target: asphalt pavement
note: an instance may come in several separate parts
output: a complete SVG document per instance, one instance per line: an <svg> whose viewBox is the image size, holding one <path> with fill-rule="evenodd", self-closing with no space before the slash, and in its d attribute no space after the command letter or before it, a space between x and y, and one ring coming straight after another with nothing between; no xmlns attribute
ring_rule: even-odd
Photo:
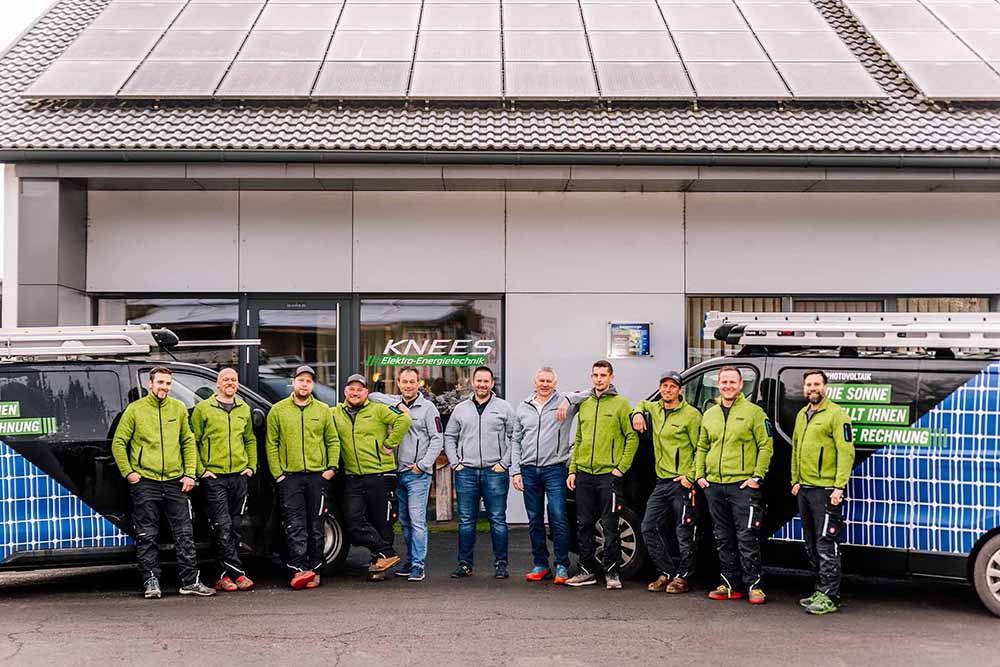
<svg viewBox="0 0 1000 667"><path fill-rule="evenodd" d="M148 602L138 593L137 574L129 567L0 574L0 663L57 667L82 664L199 665L410 665L517 666L699 664L866 665L1000 665L1000 621L980 607L971 589L962 585L848 578L843 612L823 617L808 617L795 603L809 584L800 573L768 572L768 604L756 608L742 601L712 602L703 586L685 596L648 593L644 581L626 582L622 591L606 591L601 585L577 589L523 581L531 560L526 531L511 529L511 579L493 580L488 535L479 535L475 577L453 581L447 576L455 564L456 534L432 533L426 581L414 584L391 576L380 584L363 580L364 553L352 553L347 573L325 577L321 589L295 592L289 589L282 573L257 571L258 590L199 599L179 597L167 579L164 599Z"/></svg>

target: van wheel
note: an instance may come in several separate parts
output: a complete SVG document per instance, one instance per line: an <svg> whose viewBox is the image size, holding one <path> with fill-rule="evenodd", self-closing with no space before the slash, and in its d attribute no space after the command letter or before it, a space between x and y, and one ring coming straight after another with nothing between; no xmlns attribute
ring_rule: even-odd
<svg viewBox="0 0 1000 667"><path fill-rule="evenodd" d="M1000 535L995 535L986 542L978 553L973 569L973 584L980 599L986 608L995 615L1000 616Z"/></svg>
<svg viewBox="0 0 1000 667"><path fill-rule="evenodd" d="M636 579L645 567L646 557L645 547L641 537L640 520L634 511L624 505L619 513L619 529L621 549L620 576L625 579ZM602 525L598 522L596 528L596 552L599 559L604 547L604 539Z"/></svg>
<svg viewBox="0 0 1000 667"><path fill-rule="evenodd" d="M333 571L338 571L342 569L347 558L350 547L346 539L344 528L336 516L332 513L326 513L324 520L324 562L327 568Z"/></svg>

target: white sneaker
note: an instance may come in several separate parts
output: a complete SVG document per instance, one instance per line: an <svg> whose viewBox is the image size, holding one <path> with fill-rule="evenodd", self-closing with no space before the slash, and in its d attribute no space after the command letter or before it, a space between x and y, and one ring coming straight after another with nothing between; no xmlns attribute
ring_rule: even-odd
<svg viewBox="0 0 1000 667"><path fill-rule="evenodd" d="M606 574L606 590L618 590L622 589L622 584L619 575L614 573Z"/></svg>
<svg viewBox="0 0 1000 667"><path fill-rule="evenodd" d="M595 575L585 571L581 571L566 581L566 585L576 587L589 585L593 585L597 583L597 579Z"/></svg>

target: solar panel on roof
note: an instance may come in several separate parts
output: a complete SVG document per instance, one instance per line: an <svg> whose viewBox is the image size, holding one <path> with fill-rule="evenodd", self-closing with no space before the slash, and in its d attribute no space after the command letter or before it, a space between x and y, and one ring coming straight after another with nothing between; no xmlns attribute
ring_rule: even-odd
<svg viewBox="0 0 1000 667"><path fill-rule="evenodd" d="M283 31L255 30L249 34L239 54L238 60L289 61L318 61L323 60L332 35L332 31L310 30Z"/></svg>
<svg viewBox="0 0 1000 667"><path fill-rule="evenodd" d="M416 55L416 60L433 61L500 61L501 57L500 31L429 31L421 30Z"/></svg>
<svg viewBox="0 0 1000 667"><path fill-rule="evenodd" d="M411 65L410 61L402 62L361 62L327 61L322 67L313 92L313 97L348 98L401 98L406 95Z"/></svg>
<svg viewBox="0 0 1000 667"><path fill-rule="evenodd" d="M189 98L208 97L212 96L219 82L225 73L229 63L225 61L220 62L198 61L181 62L173 61L147 61L140 66L121 91L122 97L159 98L168 97Z"/></svg>
<svg viewBox="0 0 1000 667"><path fill-rule="evenodd" d="M321 62L281 61L269 62L243 61L234 63L218 88L218 95L229 97L308 97L320 67Z"/></svg>
<svg viewBox="0 0 1000 667"><path fill-rule="evenodd" d="M416 30L420 11L420 4L384 4L356 5L348 3L343 10L337 29L350 30Z"/></svg>
<svg viewBox="0 0 1000 667"><path fill-rule="evenodd" d="M102 30L97 29L84 31L71 45L61 57L62 60L139 60L146 56L160 37L160 31L137 30Z"/></svg>
<svg viewBox="0 0 1000 667"><path fill-rule="evenodd" d="M960 39L949 32L906 32L884 31L879 33L879 41L883 48L890 52L902 61L976 61L980 58Z"/></svg>
<svg viewBox="0 0 1000 667"><path fill-rule="evenodd" d="M964 29L977 30L1000 30L1000 3L995 2L959 3L928 2L926 6L949 27L954 30Z"/></svg>
<svg viewBox="0 0 1000 667"><path fill-rule="evenodd" d="M333 3L325 4L280 4L271 2L267 5L254 25L254 30L333 30L342 5Z"/></svg>
<svg viewBox="0 0 1000 667"><path fill-rule="evenodd" d="M631 99L689 99L694 93L683 66L678 62L597 62L597 70L602 96L608 98Z"/></svg>
<svg viewBox="0 0 1000 667"><path fill-rule="evenodd" d="M337 61L412 61L414 44L416 35L416 31L347 31L338 29L335 33L326 59Z"/></svg>
<svg viewBox="0 0 1000 667"><path fill-rule="evenodd" d="M773 60L778 61L850 62L858 62L840 38L831 29L829 31L757 31L756 35L762 45Z"/></svg>
<svg viewBox="0 0 1000 667"><path fill-rule="evenodd" d="M742 0L736 0L740 10L753 31L773 30L818 31L828 30L829 26L812 4L780 4L776 3L764 4Z"/></svg>
<svg viewBox="0 0 1000 667"><path fill-rule="evenodd" d="M583 61L589 63L591 58L587 45L586 34L582 31L504 31L504 56L506 61Z"/></svg>
<svg viewBox="0 0 1000 667"><path fill-rule="evenodd" d="M133 61L57 61L44 72L26 91L26 95L36 97L74 98L79 97L109 97L114 95L136 67L137 63Z"/></svg>
<svg viewBox="0 0 1000 667"><path fill-rule="evenodd" d="M788 63L778 62L774 64L796 97L820 100L825 98L836 99L843 95L850 95L860 99L878 97L885 95L859 63L846 63L800 62Z"/></svg>
<svg viewBox="0 0 1000 667"><path fill-rule="evenodd" d="M725 4L669 4L661 3L660 7L667 24L671 31L689 30L698 31L703 30L708 31L745 30L747 26L745 21L735 5L731 3Z"/></svg>
<svg viewBox="0 0 1000 667"><path fill-rule="evenodd" d="M664 20L654 3L644 4L615 4L587 5L582 7L585 22L588 30L600 30L665 31Z"/></svg>
<svg viewBox="0 0 1000 667"><path fill-rule="evenodd" d="M781 99L792 97L770 63L718 62L693 62L686 65L699 98L707 98L733 100L744 99Z"/></svg>
<svg viewBox="0 0 1000 667"><path fill-rule="evenodd" d="M507 94L513 97L547 99L582 98L596 98L598 93L591 63L575 62L512 62L505 66L505 81Z"/></svg>
<svg viewBox="0 0 1000 667"><path fill-rule="evenodd" d="M763 51L752 33L747 31L709 32L676 31L672 33L680 54L684 61L727 61L731 62L746 61L767 61L768 57Z"/></svg>
<svg viewBox="0 0 1000 667"><path fill-rule="evenodd" d="M497 98L502 94L502 78L500 62L418 62L414 63L412 80L409 95L416 98L465 99Z"/></svg>
<svg viewBox="0 0 1000 667"><path fill-rule="evenodd" d="M184 4L183 2L160 3L122 3L109 4L105 9L89 27L93 29L126 29L149 30L165 29L179 13Z"/></svg>
<svg viewBox="0 0 1000 667"><path fill-rule="evenodd" d="M189 61L196 60L231 61L235 56L246 36L246 31L194 31L170 30L165 33L160 41L149 55L149 60L166 60Z"/></svg>
<svg viewBox="0 0 1000 667"><path fill-rule="evenodd" d="M957 31L958 36L976 52L980 57L988 61L995 61L1000 60L1000 31L962 30Z"/></svg>
<svg viewBox="0 0 1000 667"><path fill-rule="evenodd" d="M623 31L588 31L589 39L595 61L643 62L658 61L679 61L680 58L668 33L652 31L633 32Z"/></svg>
<svg viewBox="0 0 1000 667"><path fill-rule="evenodd" d="M848 6L870 32L883 30L898 31L929 31L940 30L942 26L935 16L923 6L916 2L894 2L890 3L872 2L847 2Z"/></svg>
<svg viewBox="0 0 1000 667"><path fill-rule="evenodd" d="M513 4L505 2L503 6L503 30L582 30L583 26L580 16L579 6L575 4Z"/></svg>
<svg viewBox="0 0 1000 667"><path fill-rule="evenodd" d="M177 18L171 27L178 30L249 30L260 12L263 2L254 3L237 3L189 4Z"/></svg>
<svg viewBox="0 0 1000 667"><path fill-rule="evenodd" d="M441 4L424 7L420 27L421 31L426 30L500 30L500 11L499 4L471 4L467 5L455 4L450 5Z"/></svg>
<svg viewBox="0 0 1000 667"><path fill-rule="evenodd" d="M939 99L959 100L1000 99L1000 75L985 62L922 62L911 61L901 63L902 67L924 93L929 97Z"/></svg>

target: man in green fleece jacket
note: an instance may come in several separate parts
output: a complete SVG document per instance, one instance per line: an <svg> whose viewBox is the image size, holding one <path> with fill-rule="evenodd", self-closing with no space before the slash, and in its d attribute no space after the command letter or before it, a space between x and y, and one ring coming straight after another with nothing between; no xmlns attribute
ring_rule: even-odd
<svg viewBox="0 0 1000 667"><path fill-rule="evenodd" d="M368 548L371 553L370 573L380 573L396 565L400 560L393 548L394 533L393 526L398 515L396 492L398 477L396 470L395 451L406 435L411 423L411 417L383 404L368 401L367 379L363 375L353 374L348 379L345 389L345 401L332 409L333 421L342 445L344 471L347 476L345 484L345 518L352 545Z"/></svg>
<svg viewBox="0 0 1000 667"><path fill-rule="evenodd" d="M173 534L182 595L211 596L216 591L200 583L193 535L191 502L187 494L194 488L197 465L197 447L189 426L187 409L179 400L169 397L172 381L171 371L161 366L150 370L148 384L149 394L130 404L121 416L112 441L112 452L120 472L130 486L137 556L144 579L144 594L147 599L159 599L162 595L159 581L162 573L159 560L158 541L161 516L165 516Z"/></svg>
<svg viewBox="0 0 1000 667"><path fill-rule="evenodd" d="M809 370L803 374L803 392L808 402L797 415L792 438L791 471L792 494L797 496L806 550L815 578L814 594L799 601L809 614L820 615L837 611L840 603L841 565L839 547L843 525L842 503L855 458L851 420L846 411L827 398L827 375L821 370Z"/></svg>
<svg viewBox="0 0 1000 667"><path fill-rule="evenodd" d="M761 564L758 532L763 520L762 484L773 452L772 429L764 411L742 395L743 382L740 370L734 366L723 366L718 375L720 395L718 403L707 410L703 416L695 464L697 481L707 496L724 581L708 595L713 600L742 599L746 590L750 604L764 604L765 597L761 584Z"/></svg>
<svg viewBox="0 0 1000 667"><path fill-rule="evenodd" d="M340 442L332 421L329 406L313 396L315 372L311 367L304 365L297 368L293 377L291 395L273 405L267 417L266 449L270 471L275 479L288 545L288 566L294 573L290 582L293 589L314 588L319 585L318 571L323 565L325 517L329 510L328 495L329 482L337 472L340 455Z"/></svg>
<svg viewBox="0 0 1000 667"><path fill-rule="evenodd" d="M579 572L567 581L568 586L595 585L598 566L595 556L597 520L602 520L605 545L603 557L606 585L608 590L621 589L619 573L621 555L618 525L619 501L621 494L621 479L630 466L638 446L638 436L632 427L629 400L618 394L613 384L614 375L611 363L601 359L592 365L592 392L579 406L577 429L567 482L568 489L575 491L578 533Z"/></svg>
<svg viewBox="0 0 1000 667"><path fill-rule="evenodd" d="M209 524L213 531L215 552L220 574L214 588L220 591L250 590L254 584L247 575L239 555L242 521L247 507L249 478L255 473L257 465L257 441L254 433L251 411L247 403L238 397L239 380L237 370L226 368L218 372L216 393L196 405L191 416L192 429L198 446L198 476L204 492Z"/></svg>

